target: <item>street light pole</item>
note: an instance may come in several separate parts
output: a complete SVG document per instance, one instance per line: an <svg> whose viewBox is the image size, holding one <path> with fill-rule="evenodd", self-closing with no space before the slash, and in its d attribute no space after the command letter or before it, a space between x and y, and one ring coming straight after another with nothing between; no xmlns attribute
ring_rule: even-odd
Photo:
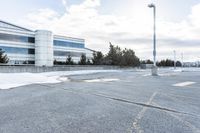
<svg viewBox="0 0 200 133"><path fill-rule="evenodd" d="M153 10L154 8L154 49L153 53L154 59L154 66L156 66L156 7L154 6Z"/></svg>
<svg viewBox="0 0 200 133"><path fill-rule="evenodd" d="M153 32L153 55L154 65L152 69L152 75L155 75L153 76L157 75L157 71L156 60L156 8L155 4L151 3L153 4L149 4L148 6L149 8L153 8L153 20L154 18L153 30L154 34Z"/></svg>
<svg viewBox="0 0 200 133"><path fill-rule="evenodd" d="M174 69L176 69L176 51L174 49Z"/></svg>
<svg viewBox="0 0 200 133"><path fill-rule="evenodd" d="M182 69L184 65L183 62L183 53L181 53L181 59Z"/></svg>

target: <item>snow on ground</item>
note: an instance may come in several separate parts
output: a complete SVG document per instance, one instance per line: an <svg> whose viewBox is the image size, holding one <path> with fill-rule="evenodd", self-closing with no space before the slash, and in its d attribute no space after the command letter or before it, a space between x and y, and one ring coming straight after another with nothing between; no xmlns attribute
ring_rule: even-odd
<svg viewBox="0 0 200 133"><path fill-rule="evenodd" d="M114 72L120 72L120 70L82 70L78 71L58 71L52 72L40 73L41 75L48 76L63 76L78 75L91 74L95 73L99 73Z"/></svg>
<svg viewBox="0 0 200 133"><path fill-rule="evenodd" d="M191 67L193 68L190 67L188 68L183 68L183 72L200 72L200 68Z"/></svg>
<svg viewBox="0 0 200 133"><path fill-rule="evenodd" d="M171 67L167 68L158 68L164 71L178 72L199 72L200 70L200 68L194 67L186 67L180 68L182 67L177 67L175 70L174 67Z"/></svg>
<svg viewBox="0 0 200 133"><path fill-rule="evenodd" d="M63 82L68 80L67 76L74 75L81 75L88 74L101 73L114 72L118 72L127 71L125 70L82 70L80 71L60 71L54 72L36 73L0 73L0 90L3 89L8 89L21 86L32 84L43 83L58 83ZM172 68L161 68L162 72L162 74L160 70L160 75L171 74L183 72L191 72L200 71L200 68L182 68L184 69L178 68L175 70ZM149 71L150 70L145 70L135 69L137 70L132 70L130 71L142 72L149 72L143 76L150 76ZM85 81L88 82L107 82L103 80L99 81L93 80L95 81ZM127 70L129 71L131 70ZM116 78L115 80L117 80ZM172 73L169 73L170 72Z"/></svg>
<svg viewBox="0 0 200 133"><path fill-rule="evenodd" d="M43 83L58 83L69 80L68 79L67 76L74 75L78 75L89 74L98 73L115 72L121 72L118 70L84 70L80 71L61 71L55 72L37 73L0 73L0 89L8 89L21 86L32 84Z"/></svg>
<svg viewBox="0 0 200 133"><path fill-rule="evenodd" d="M109 78L103 78L101 79L94 79L88 80L84 80L84 82L92 83L95 82L108 82L119 81L119 79L114 78L110 79L112 78L108 79Z"/></svg>

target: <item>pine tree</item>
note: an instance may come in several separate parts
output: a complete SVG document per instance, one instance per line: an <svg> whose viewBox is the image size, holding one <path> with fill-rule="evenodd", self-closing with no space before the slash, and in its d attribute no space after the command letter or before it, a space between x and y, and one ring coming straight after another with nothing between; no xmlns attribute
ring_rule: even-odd
<svg viewBox="0 0 200 133"><path fill-rule="evenodd" d="M66 62L66 65L74 65L74 63L72 59L71 55L68 55Z"/></svg>
<svg viewBox="0 0 200 133"><path fill-rule="evenodd" d="M125 49L122 51L122 55L120 63L121 66L139 66L140 62L139 58L136 56L134 51L130 49Z"/></svg>
<svg viewBox="0 0 200 133"><path fill-rule="evenodd" d="M92 58L93 65L102 65L103 64L104 56L102 53L103 52L94 52L93 55L93 60Z"/></svg>
<svg viewBox="0 0 200 133"><path fill-rule="evenodd" d="M122 53L121 48L117 46L115 47L116 46L112 45L112 43L110 43L110 48L106 58L108 61L106 62L109 62L109 65L119 65L120 59L121 61Z"/></svg>
<svg viewBox="0 0 200 133"><path fill-rule="evenodd" d="M4 50L3 52L1 48L0 51L0 63L8 63L9 60L6 54L4 54Z"/></svg>
<svg viewBox="0 0 200 133"><path fill-rule="evenodd" d="M79 65L86 65L86 59L87 61L86 56L85 54L84 54L82 54L79 62Z"/></svg>
<svg viewBox="0 0 200 133"><path fill-rule="evenodd" d="M90 65L92 64L88 58L87 61L87 63L85 64Z"/></svg>

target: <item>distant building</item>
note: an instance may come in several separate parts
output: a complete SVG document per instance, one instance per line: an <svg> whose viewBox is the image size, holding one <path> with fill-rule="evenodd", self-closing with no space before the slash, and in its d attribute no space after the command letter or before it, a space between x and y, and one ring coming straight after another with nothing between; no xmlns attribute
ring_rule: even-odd
<svg viewBox="0 0 200 133"><path fill-rule="evenodd" d="M200 67L200 62L184 62L183 65L185 67Z"/></svg>
<svg viewBox="0 0 200 133"><path fill-rule="evenodd" d="M153 64L141 64L140 67L142 69L151 69L153 66Z"/></svg>
<svg viewBox="0 0 200 133"><path fill-rule="evenodd" d="M68 55L70 55L75 63L79 61L82 54L85 54L88 59L91 59L93 51L87 48L85 48L85 40L83 39L68 37L64 36L54 35L51 31L43 30L39 30L33 31L13 24L3 21L0 20L0 49L2 49L7 55L9 59L9 63L7 64L31 64L37 66L53 66L53 64L54 60L62 62L65 62Z"/></svg>

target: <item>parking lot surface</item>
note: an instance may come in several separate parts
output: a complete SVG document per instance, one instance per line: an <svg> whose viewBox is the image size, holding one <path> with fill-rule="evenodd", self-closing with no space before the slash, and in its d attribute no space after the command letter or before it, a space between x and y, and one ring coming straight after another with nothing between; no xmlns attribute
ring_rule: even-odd
<svg viewBox="0 0 200 133"><path fill-rule="evenodd" d="M67 81L55 84L34 84L15 88L8 90L0 90L0 133L144 133L200 133L200 72L196 71L191 71L179 72L168 70L159 70L159 76L154 77L150 75L150 71L148 70L140 71L142 70L122 70L122 71L106 73L97 73L85 75L77 75L69 76Z"/></svg>

